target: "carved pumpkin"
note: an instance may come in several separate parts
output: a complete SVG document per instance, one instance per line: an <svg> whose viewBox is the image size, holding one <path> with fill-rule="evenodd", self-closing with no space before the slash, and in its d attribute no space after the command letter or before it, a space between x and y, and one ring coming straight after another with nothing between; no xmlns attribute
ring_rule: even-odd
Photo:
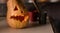
<svg viewBox="0 0 60 33"><path fill-rule="evenodd" d="M8 2L7 2L7 8L9 9L7 10L7 21L10 27L12 27L12 28L23 28L26 27L28 25L28 18L29 18L29 16L27 12L25 12L26 10L24 6L23 3L20 2L20 3L17 2L18 0L8 0ZM20 0L19 1L20 1Z"/></svg>

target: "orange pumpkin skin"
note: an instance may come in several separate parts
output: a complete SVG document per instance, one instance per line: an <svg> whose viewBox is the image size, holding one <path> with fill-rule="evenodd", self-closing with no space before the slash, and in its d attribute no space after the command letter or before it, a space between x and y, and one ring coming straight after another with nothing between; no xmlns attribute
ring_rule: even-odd
<svg viewBox="0 0 60 33"><path fill-rule="evenodd" d="M23 6L19 6L17 2L15 1L17 0L8 0L7 5L8 10L7 11L7 23L8 23L10 27L15 28L23 28L27 26L28 25L28 21L29 17L28 13L24 13L25 10L21 7Z"/></svg>

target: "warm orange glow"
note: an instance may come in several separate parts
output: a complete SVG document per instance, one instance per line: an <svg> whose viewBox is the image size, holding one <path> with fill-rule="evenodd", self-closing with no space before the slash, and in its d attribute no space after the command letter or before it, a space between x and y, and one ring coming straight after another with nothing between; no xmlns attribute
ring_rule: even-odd
<svg viewBox="0 0 60 33"><path fill-rule="evenodd" d="M47 2L49 0L39 0L39 2Z"/></svg>

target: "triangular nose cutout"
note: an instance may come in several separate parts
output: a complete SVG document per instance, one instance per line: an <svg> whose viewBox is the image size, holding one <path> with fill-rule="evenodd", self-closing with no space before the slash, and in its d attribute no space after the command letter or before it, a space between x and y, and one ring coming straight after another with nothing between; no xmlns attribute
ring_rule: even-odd
<svg viewBox="0 0 60 33"><path fill-rule="evenodd" d="M15 6L14 11L18 10L17 6Z"/></svg>

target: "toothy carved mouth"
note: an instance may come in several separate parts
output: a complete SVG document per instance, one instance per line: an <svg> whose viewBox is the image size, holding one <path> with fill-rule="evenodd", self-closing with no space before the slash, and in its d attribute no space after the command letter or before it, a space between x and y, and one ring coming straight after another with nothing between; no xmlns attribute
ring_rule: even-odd
<svg viewBox="0 0 60 33"><path fill-rule="evenodd" d="M9 18L16 20L18 20L22 22L24 20L24 16L12 16Z"/></svg>

